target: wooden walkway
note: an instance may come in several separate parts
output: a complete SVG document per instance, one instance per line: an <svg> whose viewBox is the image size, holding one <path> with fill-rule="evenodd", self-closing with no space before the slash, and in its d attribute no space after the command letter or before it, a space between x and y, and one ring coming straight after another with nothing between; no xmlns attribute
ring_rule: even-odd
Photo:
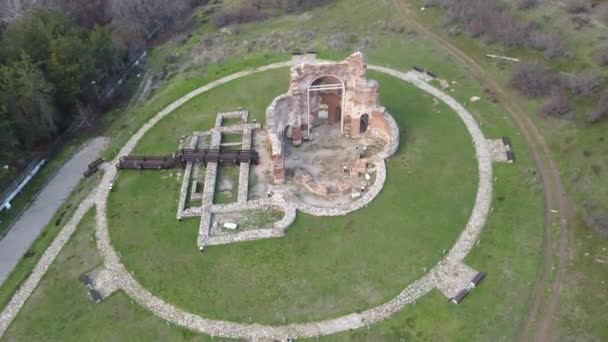
<svg viewBox="0 0 608 342"><path fill-rule="evenodd" d="M116 165L117 170L126 169L137 169L141 170L148 169L167 169L179 166L184 167L187 162L198 162L202 163L206 166L208 162L231 163L238 165L242 163L252 163L257 165L259 161L259 156L257 152L253 150L235 150L213 149L181 149L171 155L165 156L125 156L121 157Z"/></svg>

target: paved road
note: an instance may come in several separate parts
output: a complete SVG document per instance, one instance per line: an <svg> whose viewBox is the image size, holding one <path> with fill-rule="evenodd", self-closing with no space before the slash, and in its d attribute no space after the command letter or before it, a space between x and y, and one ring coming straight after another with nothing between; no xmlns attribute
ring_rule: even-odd
<svg viewBox="0 0 608 342"><path fill-rule="evenodd" d="M100 137L91 140L86 144L73 156L67 162L39 194L23 214L15 223L7 234L0 242L0 285L2 285L8 276L44 228L52 218L54 214L78 184L89 163L98 158L107 143L107 138Z"/></svg>

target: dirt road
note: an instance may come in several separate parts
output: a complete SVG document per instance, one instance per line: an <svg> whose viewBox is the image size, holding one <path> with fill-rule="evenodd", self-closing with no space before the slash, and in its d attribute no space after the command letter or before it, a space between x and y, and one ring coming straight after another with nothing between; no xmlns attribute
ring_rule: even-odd
<svg viewBox="0 0 608 342"><path fill-rule="evenodd" d="M402 0L393 0L394 4L406 21L410 25L420 33L434 40L449 52L455 59L469 70L475 79L494 92L504 108L510 115L529 147L536 165L537 171L540 176L543 187L545 204L545 222L543 244L543 259L532 296L532 301L526 316L520 326L519 341L527 341L533 334L535 341L548 341L551 337L552 325L557 308L559 294L562 286L566 263L568 240L569 205L567 195L561 181L559 171L555 163L551 152L543 136L529 117L518 105L516 100L489 74L470 56L439 34L428 28L420 22L415 11L409 8L407 3ZM557 263L550 294L545 297L545 285L553 270L555 262L552 250L554 242L551 230L553 223L557 223L559 227L559 236L557 248Z"/></svg>

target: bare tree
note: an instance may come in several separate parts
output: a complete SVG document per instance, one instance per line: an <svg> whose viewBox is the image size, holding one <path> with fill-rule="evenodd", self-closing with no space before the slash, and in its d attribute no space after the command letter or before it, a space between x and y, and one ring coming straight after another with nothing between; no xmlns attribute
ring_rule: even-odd
<svg viewBox="0 0 608 342"><path fill-rule="evenodd" d="M589 114L587 119L591 124L600 120L608 114L608 90L604 92L604 93L600 98L597 103L593 109Z"/></svg>
<svg viewBox="0 0 608 342"><path fill-rule="evenodd" d="M235 23L241 24L242 23L252 22L264 20L266 17L265 13L257 6L254 4L247 4L240 7L232 9L227 8L220 11L216 13L213 19L214 24L218 27L222 27Z"/></svg>
<svg viewBox="0 0 608 342"><path fill-rule="evenodd" d="M533 98L543 97L549 95L556 82L557 78L551 69L543 65L534 63L521 63L514 71L510 81L511 86L519 91L526 96Z"/></svg>
<svg viewBox="0 0 608 342"><path fill-rule="evenodd" d="M565 3L565 8L567 12L572 14L583 13L588 11L587 5L587 1L585 0L566 0Z"/></svg>
<svg viewBox="0 0 608 342"><path fill-rule="evenodd" d="M538 0L517 0L516 3L516 8L520 10L524 10L532 8L537 6L538 4Z"/></svg>
<svg viewBox="0 0 608 342"><path fill-rule="evenodd" d="M596 57L597 63L601 66L603 66L608 65L608 46L604 46L597 51Z"/></svg>
<svg viewBox="0 0 608 342"><path fill-rule="evenodd" d="M562 84L572 93L576 95L590 96L597 93L600 89L600 77L595 73L587 71L588 72L583 72L574 74L570 74L562 78Z"/></svg>
<svg viewBox="0 0 608 342"><path fill-rule="evenodd" d="M2 0L0 3L0 21L7 22L7 23L12 21L18 16L33 6L36 2L36 0Z"/></svg>
<svg viewBox="0 0 608 342"><path fill-rule="evenodd" d="M555 34L543 32L536 28L532 23L529 27L524 39L525 45L535 50L544 51L546 59L552 59L563 55L563 46L561 40Z"/></svg>
<svg viewBox="0 0 608 342"><path fill-rule="evenodd" d="M162 0L111 0L112 25L115 29L117 37L128 47L133 40L137 44L148 36L153 32L164 29L178 18L189 10L191 4L190 0L174 0L170 1Z"/></svg>
<svg viewBox="0 0 608 342"><path fill-rule="evenodd" d="M583 211L584 216L583 216L585 223L588 227L593 229L606 236L608 236L608 212L605 207L601 206L597 200L587 200L583 206L584 210Z"/></svg>
<svg viewBox="0 0 608 342"><path fill-rule="evenodd" d="M544 116L562 117L569 113L571 109L570 103L567 96L564 91L558 88L554 88L552 91L551 97L547 100L540 110L540 114Z"/></svg>

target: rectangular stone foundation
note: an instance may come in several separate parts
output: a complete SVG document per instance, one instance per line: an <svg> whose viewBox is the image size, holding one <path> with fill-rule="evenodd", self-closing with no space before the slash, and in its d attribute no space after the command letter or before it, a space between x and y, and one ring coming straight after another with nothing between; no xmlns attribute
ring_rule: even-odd
<svg viewBox="0 0 608 342"><path fill-rule="evenodd" d="M241 203L245 203L248 198L249 176L250 167L250 163L241 163L239 173L238 196L237 202ZM251 149L252 141L252 131L249 127L243 130L243 134L242 149L247 150Z"/></svg>

